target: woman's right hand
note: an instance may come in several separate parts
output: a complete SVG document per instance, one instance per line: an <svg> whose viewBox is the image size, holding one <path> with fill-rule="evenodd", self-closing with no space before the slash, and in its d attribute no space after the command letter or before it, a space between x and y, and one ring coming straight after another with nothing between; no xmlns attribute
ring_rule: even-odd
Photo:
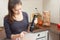
<svg viewBox="0 0 60 40"><path fill-rule="evenodd" d="M11 36L11 40L21 40L20 35L21 34L12 34Z"/></svg>

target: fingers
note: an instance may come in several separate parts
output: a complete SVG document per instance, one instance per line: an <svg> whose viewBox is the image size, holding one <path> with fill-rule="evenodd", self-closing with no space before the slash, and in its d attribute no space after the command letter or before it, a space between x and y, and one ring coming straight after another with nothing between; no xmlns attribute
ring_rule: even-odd
<svg viewBox="0 0 60 40"><path fill-rule="evenodd" d="M24 33L22 31L20 34L20 37L24 37Z"/></svg>
<svg viewBox="0 0 60 40"><path fill-rule="evenodd" d="M22 32L25 34L28 32L24 31Z"/></svg>
<svg viewBox="0 0 60 40"><path fill-rule="evenodd" d="M15 34L17 35L12 35L11 38L11 40L20 40L20 34Z"/></svg>
<svg viewBox="0 0 60 40"><path fill-rule="evenodd" d="M21 38L19 37L17 38L15 39L17 40L21 40Z"/></svg>
<svg viewBox="0 0 60 40"><path fill-rule="evenodd" d="M28 33L24 31L20 33L20 37L24 37L26 33L27 34Z"/></svg>

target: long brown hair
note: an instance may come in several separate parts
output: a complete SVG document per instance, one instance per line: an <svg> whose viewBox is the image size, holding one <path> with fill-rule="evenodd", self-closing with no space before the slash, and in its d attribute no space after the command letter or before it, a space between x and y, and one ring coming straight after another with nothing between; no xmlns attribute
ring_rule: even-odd
<svg viewBox="0 0 60 40"><path fill-rule="evenodd" d="M10 23L14 22L13 15L14 17L14 12L11 10L15 7L13 6L17 6L15 5L18 4L22 5L22 4L21 0L9 0L8 5L8 15L5 17L8 17L9 23Z"/></svg>

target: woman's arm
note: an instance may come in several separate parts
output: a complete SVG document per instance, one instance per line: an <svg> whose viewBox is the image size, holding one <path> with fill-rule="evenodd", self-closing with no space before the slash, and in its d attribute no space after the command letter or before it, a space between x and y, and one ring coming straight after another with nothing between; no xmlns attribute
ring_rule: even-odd
<svg viewBox="0 0 60 40"><path fill-rule="evenodd" d="M28 19L28 14L26 12L27 23L28 23L27 30L29 33L30 31L30 26L31 26Z"/></svg>
<svg viewBox="0 0 60 40"><path fill-rule="evenodd" d="M4 19L4 26L6 34L6 36L9 40L11 37L11 33L10 26L7 19L5 17Z"/></svg>

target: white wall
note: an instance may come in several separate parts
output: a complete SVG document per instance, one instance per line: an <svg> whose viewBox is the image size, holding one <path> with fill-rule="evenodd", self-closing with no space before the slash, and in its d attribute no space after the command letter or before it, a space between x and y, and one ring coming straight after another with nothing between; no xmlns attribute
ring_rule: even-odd
<svg viewBox="0 0 60 40"><path fill-rule="evenodd" d="M60 14L60 0L59 1L59 16ZM60 15L59 17L59 24L60 22Z"/></svg>
<svg viewBox="0 0 60 40"><path fill-rule="evenodd" d="M51 13L51 22L54 23L59 23L59 0L43 0L43 10L49 10Z"/></svg>
<svg viewBox="0 0 60 40"><path fill-rule="evenodd" d="M23 6L22 5L22 10L27 12L29 16L29 22L30 20L30 15L33 11L34 8L38 8L38 9L41 13L42 9L42 0L22 0ZM7 3L8 5L8 0L0 0L0 26L3 26L3 22L4 16L8 13L7 8L8 8Z"/></svg>
<svg viewBox="0 0 60 40"><path fill-rule="evenodd" d="M29 16L29 20L30 22L30 17L31 13L33 13L35 8L36 8L40 11L38 12L42 12L42 0L22 0L23 5L22 9L23 7L23 10L27 12Z"/></svg>
<svg viewBox="0 0 60 40"><path fill-rule="evenodd" d="M60 0L22 0L23 5L22 6L22 10L27 12L29 16L29 22L30 20L30 15L33 11L34 13L34 8L38 8L39 12L42 12L42 10L49 10L51 13L51 22L54 23L60 23L60 15L59 17L60 13ZM0 26L3 26L3 22L4 16L8 13L7 8L8 8L7 3L8 5L8 0L0 0Z"/></svg>
<svg viewBox="0 0 60 40"><path fill-rule="evenodd" d="M7 6L8 0L0 0L0 26L3 26L3 22L4 16L8 13L7 8Z"/></svg>

